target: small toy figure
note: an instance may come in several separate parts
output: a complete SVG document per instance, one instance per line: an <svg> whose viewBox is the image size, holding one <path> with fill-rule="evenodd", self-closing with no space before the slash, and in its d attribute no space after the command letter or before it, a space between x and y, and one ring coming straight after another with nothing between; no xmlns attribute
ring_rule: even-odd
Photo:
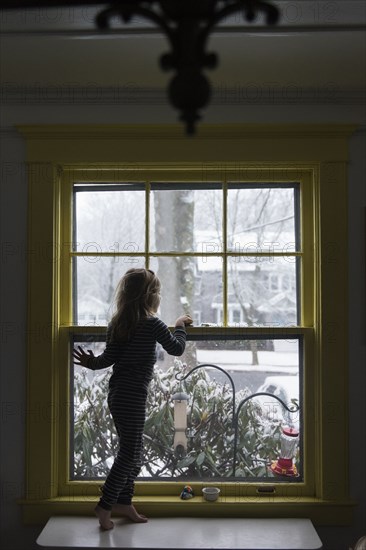
<svg viewBox="0 0 366 550"><path fill-rule="evenodd" d="M194 497L194 493L192 487L188 485L184 486L183 490L180 495L180 498L184 500L186 500L190 499Z"/></svg>

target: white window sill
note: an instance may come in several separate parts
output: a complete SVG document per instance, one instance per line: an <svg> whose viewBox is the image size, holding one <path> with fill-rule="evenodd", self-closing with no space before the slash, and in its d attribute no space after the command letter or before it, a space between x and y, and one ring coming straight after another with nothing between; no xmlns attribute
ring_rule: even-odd
<svg viewBox="0 0 366 550"><path fill-rule="evenodd" d="M322 544L310 520L294 518L273 519L191 518L151 518L147 524L135 524L120 518L114 518L115 528L110 531L102 531L99 527L97 519L89 517L51 517L37 540L39 546L53 548L114 548L146 550L151 549L183 549L192 550L196 549L259 550L321 550Z"/></svg>

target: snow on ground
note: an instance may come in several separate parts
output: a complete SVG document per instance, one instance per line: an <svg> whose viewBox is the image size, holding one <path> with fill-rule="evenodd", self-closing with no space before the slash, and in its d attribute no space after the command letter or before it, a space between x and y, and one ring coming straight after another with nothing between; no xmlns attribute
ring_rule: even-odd
<svg viewBox="0 0 366 550"><path fill-rule="evenodd" d="M227 370L234 371L248 371L271 372L280 372L293 374L298 371L299 365L299 358L297 353L289 352L258 351L258 357L259 365L252 365L252 352L249 350L236 351L232 350L197 350L197 355L198 363L210 363L221 366Z"/></svg>

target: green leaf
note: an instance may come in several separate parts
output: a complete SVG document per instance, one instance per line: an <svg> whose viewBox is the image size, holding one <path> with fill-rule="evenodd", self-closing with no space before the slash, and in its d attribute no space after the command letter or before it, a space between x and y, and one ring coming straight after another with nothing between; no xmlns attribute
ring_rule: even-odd
<svg viewBox="0 0 366 550"><path fill-rule="evenodd" d="M197 456L196 462L198 466L201 466L204 461L206 456L205 453L206 452L201 452L198 457Z"/></svg>
<svg viewBox="0 0 366 550"><path fill-rule="evenodd" d="M177 467L179 468L183 468L187 467L192 464L196 460L194 456L187 456L178 462Z"/></svg>

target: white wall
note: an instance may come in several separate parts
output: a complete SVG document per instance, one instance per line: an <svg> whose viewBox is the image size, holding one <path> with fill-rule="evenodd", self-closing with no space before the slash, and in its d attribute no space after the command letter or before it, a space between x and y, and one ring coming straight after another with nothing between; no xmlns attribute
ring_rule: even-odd
<svg viewBox="0 0 366 550"><path fill-rule="evenodd" d="M15 500L23 495L25 464L25 415L26 399L25 392L26 348L27 250L27 191L24 161L25 155L24 143L13 127L18 124L83 123L174 123L177 115L169 106L132 104L121 106L97 104L54 104L44 105L27 102L25 96L22 102L5 105L1 113L1 227L2 234L1 263L1 407L1 547L11 550L35 548L35 540L42 527L26 527L22 525L20 509ZM365 187L366 168L365 163L366 135L364 130L359 132L351 139L349 174L349 248L350 258L349 279L350 301L349 317L350 357L350 478L351 496L360 503L356 508L354 524L350 527L319 527L318 531L326 550L343 550L353 546L357 539L366 533L366 506L365 502L366 486L365 463L366 443L365 298L366 279L365 274L365 210L366 206ZM232 105L210 106L205 115L205 122L218 123L226 122L307 123L360 123L365 129L366 117L365 106L321 104L305 105L254 105Z"/></svg>

